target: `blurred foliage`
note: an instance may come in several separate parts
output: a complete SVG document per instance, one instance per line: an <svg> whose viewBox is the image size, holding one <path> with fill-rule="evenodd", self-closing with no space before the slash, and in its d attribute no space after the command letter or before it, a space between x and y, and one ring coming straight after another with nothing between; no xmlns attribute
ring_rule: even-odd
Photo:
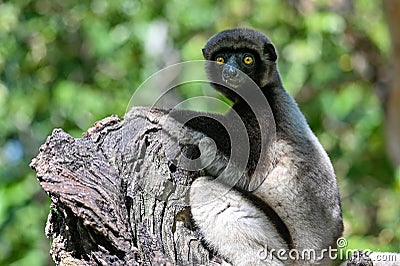
<svg viewBox="0 0 400 266"><path fill-rule="evenodd" d="M53 128L61 128L77 138L97 120L115 113L122 117L133 92L144 80L159 69L180 61L202 59L201 48L210 36L223 29L238 26L257 28L265 32L275 43L280 55L279 65L285 86L296 98L307 119L331 157L339 180L343 202L345 233L351 248L400 251L399 205L400 173L394 171L386 156L383 123L384 115L369 78L358 71L364 64L354 52L345 32L350 29L361 33L371 40L386 62L390 51L389 33L379 1L362 0L352 1L327 0L315 1L306 0L232 1L154 1L107 0L78 1L24 0L0 1L0 264L27 265L53 264L48 254L50 244L43 234L49 202L28 165Z"/></svg>

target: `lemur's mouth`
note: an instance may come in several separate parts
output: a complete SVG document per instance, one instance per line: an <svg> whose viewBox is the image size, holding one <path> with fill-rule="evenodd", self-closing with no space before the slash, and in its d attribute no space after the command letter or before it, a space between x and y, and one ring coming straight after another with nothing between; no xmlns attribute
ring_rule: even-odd
<svg viewBox="0 0 400 266"><path fill-rule="evenodd" d="M241 83L241 79L237 78L228 78L223 75L222 74L222 79L224 83L225 83L228 88L232 88L234 89L238 88Z"/></svg>

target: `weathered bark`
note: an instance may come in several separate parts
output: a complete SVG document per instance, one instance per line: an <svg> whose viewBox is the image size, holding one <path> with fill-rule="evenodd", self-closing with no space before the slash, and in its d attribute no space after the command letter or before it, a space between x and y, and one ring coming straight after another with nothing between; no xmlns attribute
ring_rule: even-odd
<svg viewBox="0 0 400 266"><path fill-rule="evenodd" d="M91 265L95 264L108 265L194 265L218 263L203 246L196 235L191 229L190 213L187 206L187 198L188 186L199 173L184 170L179 167L179 155L181 151L189 158L198 156L195 146L177 144L182 137L167 131L160 124L166 116L166 112L139 108L127 114L122 122L115 115L97 123L80 139L76 139L59 129L54 130L52 134L42 146L38 155L31 163L31 167L35 169L41 186L51 198L52 202L46 228L47 237L52 239L51 255L56 263L62 265ZM184 135L190 135L190 132L180 129L181 125L172 121L170 127Z"/></svg>

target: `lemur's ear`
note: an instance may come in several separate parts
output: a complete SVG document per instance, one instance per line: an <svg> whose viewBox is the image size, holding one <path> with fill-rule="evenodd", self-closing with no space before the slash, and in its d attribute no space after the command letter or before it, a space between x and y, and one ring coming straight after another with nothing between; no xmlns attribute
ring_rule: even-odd
<svg viewBox="0 0 400 266"><path fill-rule="evenodd" d="M273 61L275 62L277 59L277 55L274 45L270 43L266 43L264 46L264 54L268 55L268 60Z"/></svg>
<svg viewBox="0 0 400 266"><path fill-rule="evenodd" d="M206 58L205 49L206 48L202 48L202 53L204 58Z"/></svg>

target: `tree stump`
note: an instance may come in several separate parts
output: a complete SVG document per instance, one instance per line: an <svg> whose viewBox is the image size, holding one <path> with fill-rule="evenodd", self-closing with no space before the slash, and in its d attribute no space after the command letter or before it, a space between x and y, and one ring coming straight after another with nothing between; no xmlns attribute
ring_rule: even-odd
<svg viewBox="0 0 400 266"><path fill-rule="evenodd" d="M116 115L106 118L98 122L77 140L60 129L55 129L40 148L40 152L36 158L32 160L31 167L36 171L39 182L51 199L51 208L46 227L46 236L52 240L51 253L53 260L59 265L200 265L218 264L222 261L213 257L200 241L198 235L192 226L188 204L188 192L191 182L199 175L199 171L191 171L180 168L179 163L182 157L193 158L198 157L198 135L172 119L165 119L169 116L167 111L145 108L135 108L128 113L122 122ZM182 143L181 139L186 139L188 143Z"/></svg>

